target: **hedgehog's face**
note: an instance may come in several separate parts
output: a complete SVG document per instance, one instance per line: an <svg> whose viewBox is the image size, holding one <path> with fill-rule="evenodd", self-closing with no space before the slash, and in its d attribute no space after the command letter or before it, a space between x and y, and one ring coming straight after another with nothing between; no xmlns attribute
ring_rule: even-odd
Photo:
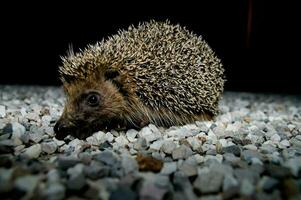
<svg viewBox="0 0 301 200"><path fill-rule="evenodd" d="M94 132L104 129L111 124L117 124L122 114L125 102L123 97L116 86L109 80L102 78L95 81L83 81L73 82L72 84L64 83L64 87L67 99L63 114L56 124L54 130L56 133L56 139L64 139L69 134L82 139L90 135Z"/></svg>

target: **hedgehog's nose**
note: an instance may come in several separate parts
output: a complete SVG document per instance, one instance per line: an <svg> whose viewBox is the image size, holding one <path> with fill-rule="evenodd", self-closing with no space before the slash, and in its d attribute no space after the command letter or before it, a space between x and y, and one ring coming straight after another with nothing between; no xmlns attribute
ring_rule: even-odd
<svg viewBox="0 0 301 200"><path fill-rule="evenodd" d="M64 123L60 121L57 121L57 122L54 127L54 132L56 133L55 138L59 140L63 140L69 133L70 135L70 128Z"/></svg>

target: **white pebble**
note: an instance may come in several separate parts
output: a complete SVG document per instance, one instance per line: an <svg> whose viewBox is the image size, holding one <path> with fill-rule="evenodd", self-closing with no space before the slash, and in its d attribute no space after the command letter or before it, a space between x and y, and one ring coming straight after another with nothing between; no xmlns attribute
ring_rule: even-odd
<svg viewBox="0 0 301 200"><path fill-rule="evenodd" d="M45 133L52 137L55 135L54 131L52 127L45 127L44 132L45 130Z"/></svg>
<svg viewBox="0 0 301 200"><path fill-rule="evenodd" d="M87 143L91 145L100 145L96 142L98 141L92 136L90 136L86 138Z"/></svg>
<svg viewBox="0 0 301 200"><path fill-rule="evenodd" d="M106 141L111 142L114 140L114 136L109 132L107 132L105 136L106 140Z"/></svg>
<svg viewBox="0 0 301 200"><path fill-rule="evenodd" d="M208 135L208 139L211 140L212 144L216 144L217 142L217 137L213 132L212 130L209 130Z"/></svg>
<svg viewBox="0 0 301 200"><path fill-rule="evenodd" d="M169 128L171 129L166 130L166 134L170 137L178 139L176 140L182 139L186 137L192 136L193 134L190 130L185 127L176 128L174 127Z"/></svg>
<svg viewBox="0 0 301 200"><path fill-rule="evenodd" d="M154 142L150 145L150 149L156 150L159 151L162 146L164 142L163 140L159 140Z"/></svg>
<svg viewBox="0 0 301 200"><path fill-rule="evenodd" d="M219 142L222 146L223 147L227 147L228 145L228 143L226 139L220 139Z"/></svg>
<svg viewBox="0 0 301 200"><path fill-rule="evenodd" d="M242 147L245 149L250 150L257 150L257 147L255 145L249 144Z"/></svg>
<svg viewBox="0 0 301 200"><path fill-rule="evenodd" d="M194 151L198 151L202 148L202 144L201 144L200 140L194 137L190 137L188 138L187 139L187 140L189 144Z"/></svg>
<svg viewBox="0 0 301 200"><path fill-rule="evenodd" d="M299 157L295 157L297 158L292 158L287 161L284 165L289 168L290 168L291 171L294 176L298 177L299 173L300 173L301 165L301 158Z"/></svg>
<svg viewBox="0 0 301 200"><path fill-rule="evenodd" d="M241 123L240 122L236 122L232 124L228 124L226 129L224 130L227 131L231 131L235 132L238 131L241 126Z"/></svg>
<svg viewBox="0 0 301 200"><path fill-rule="evenodd" d="M153 131L151 132L156 133L159 134L157 133L161 134L159 129L153 124L149 124L149 126L148 127Z"/></svg>
<svg viewBox="0 0 301 200"><path fill-rule="evenodd" d="M289 124L288 127L289 130L292 131L296 128L296 126L292 124Z"/></svg>
<svg viewBox="0 0 301 200"><path fill-rule="evenodd" d="M275 143L279 143L281 139L281 137L277 134L275 134L271 136L270 140Z"/></svg>
<svg viewBox="0 0 301 200"><path fill-rule="evenodd" d="M41 112L42 108L40 105L36 104L35 104L31 106L33 111L38 114Z"/></svg>
<svg viewBox="0 0 301 200"><path fill-rule="evenodd" d="M38 114L36 113L27 113L26 118L29 120L37 122L40 121L40 118Z"/></svg>
<svg viewBox="0 0 301 200"><path fill-rule="evenodd" d="M45 142L41 144L42 151L48 153L46 154L50 154L54 153L57 149L57 144L54 142Z"/></svg>
<svg viewBox="0 0 301 200"><path fill-rule="evenodd" d="M218 125L213 129L214 134L218 136L224 136L226 132L225 131L225 125L222 123L217 122L214 124Z"/></svg>
<svg viewBox="0 0 301 200"><path fill-rule="evenodd" d="M3 118L6 116L6 110L5 106L1 105L0 106L0 117Z"/></svg>
<svg viewBox="0 0 301 200"><path fill-rule="evenodd" d="M130 154L132 155L136 155L137 153L137 151L135 149L131 148L130 149Z"/></svg>
<svg viewBox="0 0 301 200"><path fill-rule="evenodd" d="M169 140L165 140L163 145L162 146L161 150L166 153L168 154L172 154L173 151L176 147L176 145L173 141Z"/></svg>
<svg viewBox="0 0 301 200"><path fill-rule="evenodd" d="M32 133L34 134L30 134L30 140L36 143L38 143L43 139L43 135L39 133Z"/></svg>
<svg viewBox="0 0 301 200"><path fill-rule="evenodd" d="M24 126L17 122L13 122L11 123L12 125L12 131L13 129L12 137L15 138L20 138L23 134L24 136L25 131L26 131Z"/></svg>
<svg viewBox="0 0 301 200"><path fill-rule="evenodd" d="M204 157L204 162L206 162L208 160L212 159L218 161L220 163L222 163L223 157L223 156L219 154L215 155L217 156L207 155Z"/></svg>
<svg viewBox="0 0 301 200"><path fill-rule="evenodd" d="M258 158L256 157L252 157L251 159L251 163L254 164L256 164L263 165L262 161Z"/></svg>
<svg viewBox="0 0 301 200"><path fill-rule="evenodd" d="M93 134L93 135L96 139L100 141L104 139L103 138L105 135L105 133L101 131L99 131Z"/></svg>
<svg viewBox="0 0 301 200"><path fill-rule="evenodd" d="M146 141L149 145L149 143L158 139L161 138L161 133L159 132L153 132L152 129L149 128L151 127L145 127L139 132L139 136L143 138L145 138ZM153 126L152 128L155 129Z"/></svg>
<svg viewBox="0 0 301 200"><path fill-rule="evenodd" d="M226 113L219 116L221 122L226 123L224 124L231 123L233 119L232 118L231 113Z"/></svg>
<svg viewBox="0 0 301 200"><path fill-rule="evenodd" d="M133 129L131 129L127 131L126 134L127 139L131 142L134 142L138 139L136 137L138 133L139 132Z"/></svg>
<svg viewBox="0 0 301 200"><path fill-rule="evenodd" d="M27 115L26 108L22 107L20 110L21 115L24 117Z"/></svg>
<svg viewBox="0 0 301 200"><path fill-rule="evenodd" d="M266 117L265 113L264 113L260 110L256 110L258 111L255 111L250 114L250 116L253 120L262 121L265 119L266 119Z"/></svg>
<svg viewBox="0 0 301 200"><path fill-rule="evenodd" d="M22 145L23 142L22 142L20 138L16 137L14 138L12 138L12 139L14 146L17 146Z"/></svg>
<svg viewBox="0 0 301 200"><path fill-rule="evenodd" d="M43 122L48 124L51 120L53 118L49 115L44 115L43 117L42 115L42 120Z"/></svg>
<svg viewBox="0 0 301 200"><path fill-rule="evenodd" d="M77 139L74 139L70 142L69 142L68 146L70 146L74 148L74 152L81 152L82 148L85 144L86 143L82 140L80 140L76 138Z"/></svg>
<svg viewBox="0 0 301 200"><path fill-rule="evenodd" d="M181 145L181 146L173 150L172 154L172 158L175 160L181 159L185 159L192 155L193 153L191 149L185 145Z"/></svg>
<svg viewBox="0 0 301 200"><path fill-rule="evenodd" d="M62 140L58 140L55 138L53 138L54 141L57 145L58 146L60 147L61 146L65 144L66 143Z"/></svg>
<svg viewBox="0 0 301 200"><path fill-rule="evenodd" d="M289 141L286 139L285 139L281 141L280 144L286 147L289 147L290 145Z"/></svg>
<svg viewBox="0 0 301 200"><path fill-rule="evenodd" d="M101 144L102 143L106 140L105 135L106 134L101 131L98 132L94 133L93 135L86 138L86 140L89 144L94 145L96 146Z"/></svg>
<svg viewBox="0 0 301 200"><path fill-rule="evenodd" d="M21 145L17 146L14 148L15 154L17 153L18 155L25 147L25 145Z"/></svg>
<svg viewBox="0 0 301 200"><path fill-rule="evenodd" d="M204 157L198 154L195 154L194 156L195 160L197 163L198 164L205 162L204 161Z"/></svg>
<svg viewBox="0 0 301 200"><path fill-rule="evenodd" d="M160 173L165 175L169 175L176 171L177 169L177 162L166 162L163 164L163 168L162 168Z"/></svg>
<svg viewBox="0 0 301 200"><path fill-rule="evenodd" d="M123 147L129 143L129 142L126 138L125 136L122 135L118 136L115 140L115 141L118 145L119 147Z"/></svg>
<svg viewBox="0 0 301 200"><path fill-rule="evenodd" d="M36 144L34 145L29 147L25 150L24 154L30 158L38 158L41 152L41 146L40 144Z"/></svg>
<svg viewBox="0 0 301 200"><path fill-rule="evenodd" d="M139 136L141 137L145 137L152 134L152 132L150 128L149 127L146 127L142 128L139 132Z"/></svg>

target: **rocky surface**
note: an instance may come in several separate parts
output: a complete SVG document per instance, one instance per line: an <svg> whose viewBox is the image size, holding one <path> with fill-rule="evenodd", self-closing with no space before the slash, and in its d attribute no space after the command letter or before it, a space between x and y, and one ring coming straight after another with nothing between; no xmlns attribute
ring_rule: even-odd
<svg viewBox="0 0 301 200"><path fill-rule="evenodd" d="M52 128L62 112L64 101L64 97L60 88L48 87L24 87L0 86L0 189L1 199L109 199L113 200L122 199L190 199L212 200L229 199L257 199L261 200L270 199L301 199L301 96L254 94L226 92L220 104L221 114L212 122L198 122L179 127L162 128L151 124L140 130L115 131L105 132L100 131L83 140L68 138L64 141L56 140Z"/></svg>

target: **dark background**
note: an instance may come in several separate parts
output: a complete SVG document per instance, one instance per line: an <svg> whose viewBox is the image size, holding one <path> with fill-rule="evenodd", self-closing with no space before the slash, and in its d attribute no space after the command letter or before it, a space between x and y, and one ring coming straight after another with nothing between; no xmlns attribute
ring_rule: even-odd
<svg viewBox="0 0 301 200"><path fill-rule="evenodd" d="M152 19L163 20L169 19L172 23L179 23L196 33L202 35L216 53L223 61L227 76L226 90L257 92L292 93L301 93L299 67L300 69L300 57L299 32L300 22L298 14L298 6L289 1L267 1L245 0L215 1L185 1L177 3L174 1L162 3L163 1L118 2L106 3L76 3L72 2L68 4L26 3L1 6L1 69L0 84L61 85L56 69L60 64L60 56L65 55L69 44L73 44L75 51L114 33L121 28L126 28L131 24L138 24L138 22Z"/></svg>

